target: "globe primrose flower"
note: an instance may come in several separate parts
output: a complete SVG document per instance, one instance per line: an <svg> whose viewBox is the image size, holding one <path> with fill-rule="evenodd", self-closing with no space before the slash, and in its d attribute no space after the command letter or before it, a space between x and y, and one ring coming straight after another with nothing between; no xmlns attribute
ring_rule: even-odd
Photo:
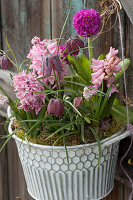
<svg viewBox="0 0 133 200"><path fill-rule="evenodd" d="M73 19L73 26L78 34L83 37L90 37L99 33L100 31L101 22L101 18L99 13L93 9L88 9L86 10L81 10L78 12L76 14Z"/></svg>

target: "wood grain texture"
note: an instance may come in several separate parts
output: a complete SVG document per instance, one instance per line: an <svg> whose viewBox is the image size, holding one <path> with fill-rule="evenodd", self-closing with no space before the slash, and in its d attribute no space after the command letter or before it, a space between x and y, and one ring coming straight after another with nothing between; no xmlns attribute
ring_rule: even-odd
<svg viewBox="0 0 133 200"><path fill-rule="evenodd" d="M128 97L132 99L130 100L133 100L133 24L131 24L131 23L127 16L125 18L125 25L126 23L125 30L125 53L126 57L130 58L131 62L130 66L126 74L127 76L126 75L127 79L126 79L127 81L127 87L128 93Z"/></svg>
<svg viewBox="0 0 133 200"><path fill-rule="evenodd" d="M1 0L1 7L2 5L1 13L2 25L3 45L3 49L6 50L7 48L6 41L6 37L13 51L16 55L19 64L20 63L25 59L25 58L28 53L31 46L31 39L35 36L39 36L42 40L44 37L49 38L50 32L50 1L48 0L22 0L24 1L16 0Z"/></svg>
<svg viewBox="0 0 133 200"><path fill-rule="evenodd" d="M133 25L133 1L131 0L120 0L120 1L122 4L126 12L132 23Z"/></svg>
<svg viewBox="0 0 133 200"><path fill-rule="evenodd" d="M7 150L8 168L8 190L9 200L14 200L17 198L15 197L19 197L23 200L33 200L28 193L26 185L22 168L19 158L16 146L14 139L11 139L8 144L7 146Z"/></svg>
<svg viewBox="0 0 133 200"><path fill-rule="evenodd" d="M7 148L6 146L0 154L0 200L9 200L8 184L8 171L7 156ZM6 119L0 116L0 135L5 135L5 132L3 124ZM0 140L0 147L3 143L3 140Z"/></svg>

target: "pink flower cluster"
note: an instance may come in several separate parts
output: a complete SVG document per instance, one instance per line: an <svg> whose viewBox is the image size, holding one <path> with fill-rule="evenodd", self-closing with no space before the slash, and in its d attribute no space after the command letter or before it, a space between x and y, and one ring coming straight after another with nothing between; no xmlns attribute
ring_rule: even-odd
<svg viewBox="0 0 133 200"><path fill-rule="evenodd" d="M40 38L39 38L35 36L32 40L31 43L32 41L33 46L29 53L27 57L31 59L32 59L32 64L30 65L30 69L33 70L33 73L40 77L48 76L47 75L46 68L44 60L45 56L50 55L57 55L57 50L58 48L57 41L46 40L40 41ZM54 87L55 83L55 79L53 70L52 69L51 76L47 77L44 79L43 80L44 83L52 87ZM65 76L67 72L64 65L63 64L61 65L62 69L61 73L59 74L61 82L62 80L63 82L64 74ZM60 51L59 54L60 56Z"/></svg>
<svg viewBox="0 0 133 200"><path fill-rule="evenodd" d="M21 104L18 108L20 109L24 109L26 112L30 110L28 109L35 110L37 116L38 113L41 109L45 103L45 94L43 93L36 93L41 91L45 90L44 89L42 84L38 82L36 76L35 76L30 72L26 73L26 71L24 71L18 74L19 75L14 75L13 78L13 83L14 89L16 93L17 98L19 99Z"/></svg>
<svg viewBox="0 0 133 200"><path fill-rule="evenodd" d="M115 48L110 47L110 51L107 55L105 60L98 60L92 59L92 63L91 68L93 69L93 73L91 74L92 78L92 80L91 81L94 86L92 86L93 88L98 89L100 88L103 81L105 81L107 89L108 88L109 88L111 84L112 83L114 82L114 73L119 73L121 70L121 66L119 65L120 61L121 61L119 57L116 56L118 52L118 50L113 49ZM95 90L91 90L87 88L84 88L84 92L83 95L86 99L87 97L89 98L93 95L97 93L97 91ZM111 93L117 92L117 90L114 84L113 83L112 85Z"/></svg>

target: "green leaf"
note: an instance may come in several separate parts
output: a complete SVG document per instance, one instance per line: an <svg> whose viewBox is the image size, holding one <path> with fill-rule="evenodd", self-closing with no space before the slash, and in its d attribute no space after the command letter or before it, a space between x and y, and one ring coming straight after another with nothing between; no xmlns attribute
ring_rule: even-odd
<svg viewBox="0 0 133 200"><path fill-rule="evenodd" d="M111 113L112 117L117 121L122 123L123 125L127 123L127 115L126 106L117 104L115 104L112 106ZM133 112L129 107L128 112L129 110L129 116L130 122L132 125L133 121Z"/></svg>
<svg viewBox="0 0 133 200"><path fill-rule="evenodd" d="M7 138L3 144L0 149L0 153L2 151L5 146L11 138L15 133L17 130L13 131L12 133L7 136Z"/></svg>
<svg viewBox="0 0 133 200"><path fill-rule="evenodd" d="M103 113L104 112L105 112L105 108L107 105L109 96L112 86L112 84L111 84L106 93L106 96L105 96L101 106L101 109L100 109L96 119L99 120ZM105 115L105 113L103 114Z"/></svg>
<svg viewBox="0 0 133 200"><path fill-rule="evenodd" d="M91 122L89 118L88 117L84 117L84 120L88 123L90 124Z"/></svg>
<svg viewBox="0 0 133 200"><path fill-rule="evenodd" d="M75 121L73 122L72 122L63 126L60 128L56 130L56 131L46 138L46 140L52 137L56 134L65 129L70 127L77 122Z"/></svg>
<svg viewBox="0 0 133 200"><path fill-rule="evenodd" d="M97 135L95 129L94 129L91 127L89 127L95 138L98 144L99 152L98 165L98 167L100 167L101 153L101 145L100 140Z"/></svg>
<svg viewBox="0 0 133 200"><path fill-rule="evenodd" d="M82 120L81 125L81 136L83 143L85 139L84 136L84 122Z"/></svg>
<svg viewBox="0 0 133 200"><path fill-rule="evenodd" d="M98 60L102 60L106 59L106 55L105 54L101 54L98 58Z"/></svg>
<svg viewBox="0 0 133 200"><path fill-rule="evenodd" d="M123 74L124 73L123 68L123 61L121 61L120 64L122 67L122 69L119 73L115 74L115 81L119 79ZM124 59L125 66L125 70L127 70L130 64L130 60L131 59L128 58Z"/></svg>
<svg viewBox="0 0 133 200"><path fill-rule="evenodd" d="M66 144L66 140L64 136L63 140L65 148L66 154L68 164L69 166L69 158L67 148Z"/></svg>
<svg viewBox="0 0 133 200"><path fill-rule="evenodd" d="M87 57L83 54L80 54L78 58L76 58L76 57L72 55L73 56L68 55L68 59L69 61L73 66L78 75L85 81L87 82L85 83L89 83L89 82L91 79L91 73L90 62Z"/></svg>
<svg viewBox="0 0 133 200"><path fill-rule="evenodd" d="M67 100L63 100L70 105L79 115L81 117L83 117L81 113L79 111L72 103Z"/></svg>

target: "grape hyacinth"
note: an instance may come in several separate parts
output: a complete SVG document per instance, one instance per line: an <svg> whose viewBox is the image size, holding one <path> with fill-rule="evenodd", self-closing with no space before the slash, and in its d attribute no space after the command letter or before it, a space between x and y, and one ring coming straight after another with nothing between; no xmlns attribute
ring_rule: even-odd
<svg viewBox="0 0 133 200"><path fill-rule="evenodd" d="M18 74L13 76L13 84L14 90L16 93L17 98L20 100L20 104L22 104L17 108L22 109L23 109L27 112L30 110L35 110L36 114L36 116L41 109L45 103L45 94L43 93L36 93L41 91L45 90L44 89L42 84L38 82L36 76L33 76L33 75L30 71L27 75L26 71L24 71Z"/></svg>
<svg viewBox="0 0 133 200"><path fill-rule="evenodd" d="M93 9L88 9L86 10L82 10L76 13L76 14L73 19L73 26L78 34L83 37L92 37L90 36L95 35L100 32L101 20L100 14Z"/></svg>

